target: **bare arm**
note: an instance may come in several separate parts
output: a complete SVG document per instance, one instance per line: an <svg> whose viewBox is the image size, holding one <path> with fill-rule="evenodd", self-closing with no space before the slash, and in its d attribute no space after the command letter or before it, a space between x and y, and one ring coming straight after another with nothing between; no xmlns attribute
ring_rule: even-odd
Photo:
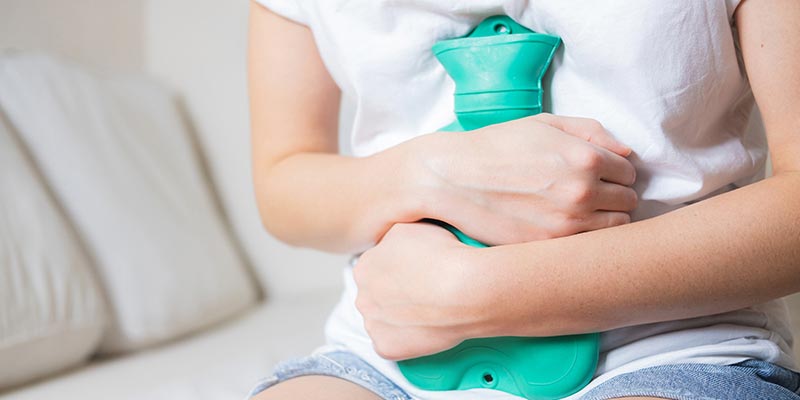
<svg viewBox="0 0 800 400"><path fill-rule="evenodd" d="M430 224L398 224L391 228L377 246L363 254L353 272L359 290L356 302L378 354L390 359L405 359L442 351L472 337L513 336L548 336L610 330L620 327L720 313L745 307L800 291L800 69L800 32L795 21L800 20L800 3L795 0L746 0L736 12L742 50L751 85L765 121L773 164L773 177L651 219L555 239L477 249L461 244L447 232Z"/></svg>
<svg viewBox="0 0 800 400"><path fill-rule="evenodd" d="M308 28L283 18L253 2L251 6L248 60L252 134L252 163L255 191L264 226L274 235L289 244L339 252L359 252L374 244L393 221L413 221L419 218L398 173L400 159L384 154L376 157L358 158L337 155L337 140L340 91L321 61L312 35Z"/></svg>
<svg viewBox="0 0 800 400"><path fill-rule="evenodd" d="M431 218L447 221L475 238L492 244L513 243L561 236L627 223L637 200L635 192L629 188L636 172L625 158L631 150L613 139L596 121L543 114L477 130L469 134L436 132L421 135L368 157L345 157L337 154L337 121L340 92L322 62L310 29L278 16L258 4L251 3L249 65L252 129L252 166L257 200L264 227L278 238L290 244L338 252L360 252L373 246L393 224Z"/></svg>
<svg viewBox="0 0 800 400"><path fill-rule="evenodd" d="M753 91L764 117L774 169L773 176L763 181L692 205L658 217L630 224L554 240L493 248L475 254L483 265L508 265L496 282L507 292L525 294L500 300L513 317L527 316L524 324L496 327L504 334L544 335L606 330L617 327L718 313L745 307L800 291L800 68L800 31L796 28L800 17L800 2L792 0L746 0L736 13L743 55ZM559 293L557 304L541 294Z"/></svg>

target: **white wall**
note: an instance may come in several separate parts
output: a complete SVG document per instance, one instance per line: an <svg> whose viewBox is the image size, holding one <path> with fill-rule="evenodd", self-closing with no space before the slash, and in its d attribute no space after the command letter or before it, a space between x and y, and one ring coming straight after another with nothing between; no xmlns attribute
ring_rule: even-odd
<svg viewBox="0 0 800 400"><path fill-rule="evenodd" d="M57 53L74 60L97 68L130 71L142 70L144 63L144 49L143 32L144 0L0 0L0 48L35 49Z"/></svg>
<svg viewBox="0 0 800 400"><path fill-rule="evenodd" d="M185 96L188 107L212 164L213 177L222 194L222 198L236 231L258 271L267 283L269 293L276 295L334 285L339 285L342 268L348 259L344 256L334 256L310 250L293 249L276 241L262 229L255 204L251 181L249 141L249 119L246 86L246 36L249 4L247 0L146 0L145 21L145 55L147 71L178 90Z"/></svg>

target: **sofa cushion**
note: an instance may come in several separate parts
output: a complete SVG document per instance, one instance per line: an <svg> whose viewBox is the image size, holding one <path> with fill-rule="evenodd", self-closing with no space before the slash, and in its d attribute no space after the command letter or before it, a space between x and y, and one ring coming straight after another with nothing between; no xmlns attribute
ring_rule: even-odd
<svg viewBox="0 0 800 400"><path fill-rule="evenodd" d="M0 58L0 105L39 165L45 178L83 239L95 263L96 271L107 297L113 316L101 345L102 352L113 353L135 350L189 333L231 317L256 301L257 291L219 211L190 135L173 96L158 85L143 78L92 74L74 65L37 54L7 54Z"/></svg>
<svg viewBox="0 0 800 400"><path fill-rule="evenodd" d="M99 343L105 319L102 298L90 269L89 260L74 232L59 210L37 173L0 113L0 389L26 382L79 363L87 358Z"/></svg>
<svg viewBox="0 0 800 400"><path fill-rule="evenodd" d="M0 393L0 400L76 399L84 400L103 400L111 398L118 400L243 400L256 383L270 374L276 362L289 358L307 355L311 350L323 343L323 324L339 296L342 289L338 287L296 297L288 295L279 300L271 300L223 326L183 340L148 351L93 363L86 367L44 382L7 393Z"/></svg>

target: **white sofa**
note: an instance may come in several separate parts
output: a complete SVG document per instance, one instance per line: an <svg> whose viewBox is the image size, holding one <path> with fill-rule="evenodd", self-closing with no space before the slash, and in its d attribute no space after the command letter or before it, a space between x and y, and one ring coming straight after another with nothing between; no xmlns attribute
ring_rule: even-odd
<svg viewBox="0 0 800 400"><path fill-rule="evenodd" d="M268 374L277 360L304 354L321 343L324 318L338 298L338 285L265 298L264 269L248 262L228 224L207 173L200 148L174 94L144 77L92 73L71 63L40 54L8 53L0 54L0 399L128 399L242 399L258 379Z"/></svg>

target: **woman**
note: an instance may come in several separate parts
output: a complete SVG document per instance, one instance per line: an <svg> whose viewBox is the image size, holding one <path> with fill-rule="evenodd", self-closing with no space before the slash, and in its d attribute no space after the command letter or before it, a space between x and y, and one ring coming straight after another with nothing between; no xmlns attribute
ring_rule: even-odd
<svg viewBox="0 0 800 400"><path fill-rule="evenodd" d="M296 398L355 399L396 398L455 399L514 398L498 391L428 392L415 387L403 378L393 361L441 352L470 337L549 336L602 331L600 364L594 380L574 398L625 398L800 399L800 378L796 372L784 305L777 298L800 290L800 78L799 3L793 0L592 2L562 1L317 1L262 0L251 9L250 78L255 190L266 229L286 243L329 251L361 254L345 272L346 291L325 329L329 344L307 359L286 362L252 392L256 399ZM435 132L452 121L452 83L429 49L437 41L466 35L483 17L505 14L532 30L562 37L563 45L552 66L550 113L463 133ZM337 155L337 118L341 92L356 103L355 123L349 138L356 158ZM763 114L773 167L773 176L762 180L767 151L764 135L745 130L754 98ZM443 221L494 247L479 249L466 246L440 227L418 221L427 218Z"/></svg>

